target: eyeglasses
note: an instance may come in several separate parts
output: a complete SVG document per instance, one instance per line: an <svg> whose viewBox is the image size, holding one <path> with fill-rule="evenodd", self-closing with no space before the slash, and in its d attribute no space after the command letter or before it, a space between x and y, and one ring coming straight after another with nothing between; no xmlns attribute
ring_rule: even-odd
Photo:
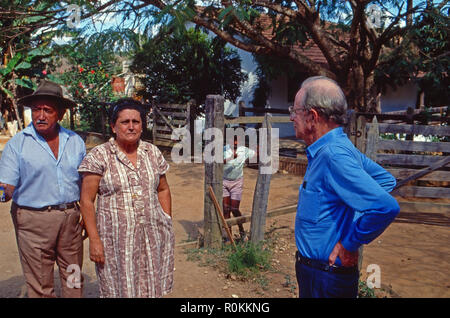
<svg viewBox="0 0 450 318"><path fill-rule="evenodd" d="M288 108L290 115L294 115L298 113L296 112L302 111L306 111L306 108L302 107L303 108L294 108L294 106L289 106Z"/></svg>

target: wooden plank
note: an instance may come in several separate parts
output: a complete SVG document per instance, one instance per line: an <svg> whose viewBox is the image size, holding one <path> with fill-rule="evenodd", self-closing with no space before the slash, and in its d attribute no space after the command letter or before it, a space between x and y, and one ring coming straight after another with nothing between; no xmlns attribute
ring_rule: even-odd
<svg viewBox="0 0 450 318"><path fill-rule="evenodd" d="M363 153L365 153L366 147L366 137L365 139L366 133L366 120L364 116L358 116L356 122L356 138L355 147Z"/></svg>
<svg viewBox="0 0 450 318"><path fill-rule="evenodd" d="M217 200L215 196L213 188L210 186L208 187L209 193L210 195L216 208L216 213L217 211L219 215L222 222L222 224L225 229L227 233L228 237L232 243L235 249L236 249L236 246L232 235L229 227L223 215L222 211L221 206Z"/></svg>
<svg viewBox="0 0 450 318"><path fill-rule="evenodd" d="M172 129L166 125L162 126L163 125L153 125L156 126L156 130L159 131L163 131L167 132L171 134L172 133Z"/></svg>
<svg viewBox="0 0 450 318"><path fill-rule="evenodd" d="M386 154L376 153L376 162L382 165L391 165L414 166L428 166L436 163L444 158L443 156L420 155L398 154Z"/></svg>
<svg viewBox="0 0 450 318"><path fill-rule="evenodd" d="M425 168L410 176L398 183L394 189L394 191L406 184L408 182L430 173L431 172L443 167L450 163L450 156L445 157L439 161Z"/></svg>
<svg viewBox="0 0 450 318"><path fill-rule="evenodd" d="M157 146L168 147L172 147L177 143L176 141L172 141L167 139L156 139L156 141L152 143Z"/></svg>
<svg viewBox="0 0 450 318"><path fill-rule="evenodd" d="M264 240L267 206L270 187L271 173L267 173L266 169L271 169L273 157L265 163L261 162L259 164L257 182L255 188L253 199L250 242L257 243ZM263 124L263 128L267 128L267 143L260 143L260 147L266 144L266 149L260 148L260 152L266 153L271 152L271 133L272 127L270 114L266 114ZM262 135L260 134L260 139Z"/></svg>
<svg viewBox="0 0 450 318"><path fill-rule="evenodd" d="M450 171L434 171L430 173L417 179L417 180L432 181L449 181L450 179ZM398 180L402 180L418 172L420 170L414 169L407 169L391 168L386 169Z"/></svg>
<svg viewBox="0 0 450 318"><path fill-rule="evenodd" d="M373 122L373 123L369 128L367 131L367 134L366 149L365 153L367 157L373 160L376 160L377 156L376 150L377 150L379 139L379 133L378 126L377 117L374 117Z"/></svg>
<svg viewBox="0 0 450 318"><path fill-rule="evenodd" d="M157 133L154 135L159 139L163 139L172 140L171 138L171 134L167 134ZM178 142L178 140L173 140L176 142Z"/></svg>
<svg viewBox="0 0 450 318"><path fill-rule="evenodd" d="M246 113L244 112L260 113L264 114L268 113L273 114L289 114L289 110L288 109L272 108L258 108L242 107L241 105L240 110L240 111Z"/></svg>
<svg viewBox="0 0 450 318"><path fill-rule="evenodd" d="M432 113L441 113L446 111L448 106L442 106L438 107L431 107L426 110L427 112ZM400 111L392 111L384 113L382 114L391 114L406 115L406 110L402 110ZM418 114L424 111L424 109L414 109L413 112L413 114Z"/></svg>
<svg viewBox="0 0 450 318"><path fill-rule="evenodd" d="M412 223L424 225L434 225L450 227L450 218L444 214L438 213L434 213L412 212L400 212L395 219L394 222L399 223Z"/></svg>
<svg viewBox="0 0 450 318"><path fill-rule="evenodd" d="M261 123L264 121L264 117L262 116L252 116L250 117L241 117L230 119L225 119L225 124L239 124L250 123L248 124L257 123Z"/></svg>
<svg viewBox="0 0 450 318"><path fill-rule="evenodd" d="M160 110L160 113L166 116L166 117L170 116L172 119L175 118L182 119L186 119L186 113L184 112L178 112L166 111Z"/></svg>
<svg viewBox="0 0 450 318"><path fill-rule="evenodd" d="M289 116L274 116L271 118L271 122L274 123L292 123L292 121L291 121Z"/></svg>
<svg viewBox="0 0 450 318"><path fill-rule="evenodd" d="M212 162L205 161L204 194L204 237L205 247L210 248L218 248L222 246L222 239L221 228L214 204L210 196L206 195L210 186L212 187L215 196L220 203L223 199L223 190L222 186L223 182L223 159L220 163L212 161ZM205 102L205 129L214 128L224 131L224 98L219 95L208 95ZM207 140L204 147L206 147L215 140Z"/></svg>
<svg viewBox="0 0 450 318"><path fill-rule="evenodd" d="M267 211L266 216L266 218L270 218L287 214L294 213L297 211L297 205L290 205L283 207L279 208L269 211ZM229 226L241 224L246 223L251 221L251 215L243 215L243 216L231 218L227 219L226 221Z"/></svg>
<svg viewBox="0 0 450 318"><path fill-rule="evenodd" d="M414 141L392 140L388 140L380 139L377 146L377 150L384 150L391 149L401 151L414 151L435 152L450 152L450 142L428 142Z"/></svg>
<svg viewBox="0 0 450 318"><path fill-rule="evenodd" d="M450 217L450 204L443 203L425 202L412 202L398 201L400 208L400 212L419 213L439 213Z"/></svg>
<svg viewBox="0 0 450 318"><path fill-rule="evenodd" d="M180 109L182 110L187 109L188 105L186 104L158 104L160 105L156 105L161 109Z"/></svg>
<svg viewBox="0 0 450 318"><path fill-rule="evenodd" d="M439 126L419 125L393 124L379 123L379 129L380 133L399 133L419 135L430 136L428 135L439 136L450 136L450 126ZM367 125L369 128L373 124L369 123Z"/></svg>
<svg viewBox="0 0 450 318"><path fill-rule="evenodd" d="M438 187L430 187L410 186L405 186L395 191L401 196L406 197L429 198L450 198L450 188Z"/></svg>
<svg viewBox="0 0 450 318"><path fill-rule="evenodd" d="M153 144L157 145L156 144L157 123L158 114L155 107L152 108L153 119L152 134L152 138Z"/></svg>
<svg viewBox="0 0 450 318"><path fill-rule="evenodd" d="M231 119L225 119L225 124L242 124L249 123L247 124L263 123L264 119L264 116L248 116L246 117L239 117ZM273 116L271 120L273 124L274 123L290 123L290 117L286 116Z"/></svg>
<svg viewBox="0 0 450 318"><path fill-rule="evenodd" d="M182 126L186 125L186 120L171 120L170 122L172 126ZM156 121L156 123L162 125L160 124L164 125L167 123L163 120L158 118Z"/></svg>
<svg viewBox="0 0 450 318"><path fill-rule="evenodd" d="M165 123L171 128L173 129L175 128L169 119L163 114L162 113L156 106L155 109L158 115L158 118L162 118Z"/></svg>

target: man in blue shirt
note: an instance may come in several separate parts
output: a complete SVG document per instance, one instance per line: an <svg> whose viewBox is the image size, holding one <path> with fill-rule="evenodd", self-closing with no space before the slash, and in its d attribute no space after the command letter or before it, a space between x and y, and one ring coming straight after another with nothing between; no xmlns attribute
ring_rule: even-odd
<svg viewBox="0 0 450 318"><path fill-rule="evenodd" d="M399 211L399 204L389 193L396 184L395 178L380 166L359 152L348 139L341 126L345 121L347 106L345 96L335 81L325 77L319 76L309 78L303 83L295 98L294 106L289 108L297 138L305 140L308 165L300 190L295 225L296 244L298 249L296 257L296 269L300 297L356 297L358 290L358 248L363 244L367 244L381 234L394 219Z"/></svg>
<svg viewBox="0 0 450 318"><path fill-rule="evenodd" d="M55 297L53 275L54 262L58 263L63 297L82 297L82 284L81 270L83 251L82 228L78 203L80 196L80 177L77 170L86 152L83 140L75 133L62 127L57 122L62 119L67 107L75 106L75 103L63 97L62 88L54 82L42 81L34 93L18 101L32 108L32 123L8 142L3 151L0 162L0 185L5 188L6 202L12 198L11 212L15 229L20 259L27 286L28 297Z"/></svg>

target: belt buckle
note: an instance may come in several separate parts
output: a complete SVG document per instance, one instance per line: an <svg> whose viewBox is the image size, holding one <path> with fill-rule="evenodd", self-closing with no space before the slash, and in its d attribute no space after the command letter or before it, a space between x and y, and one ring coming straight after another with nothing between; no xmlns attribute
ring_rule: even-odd
<svg viewBox="0 0 450 318"><path fill-rule="evenodd" d="M67 209L67 204L65 203L61 204L59 204L55 206L54 207L58 210L63 211ZM50 209L53 207L49 206L49 210Z"/></svg>

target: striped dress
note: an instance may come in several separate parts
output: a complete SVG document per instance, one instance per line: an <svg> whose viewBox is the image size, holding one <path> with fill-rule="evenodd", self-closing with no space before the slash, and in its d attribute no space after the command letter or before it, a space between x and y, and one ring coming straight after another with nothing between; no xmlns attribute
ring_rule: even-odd
<svg viewBox="0 0 450 318"><path fill-rule="evenodd" d="M174 247L174 237L172 219L162 209L157 196L157 189L159 182L159 177L167 172L169 166L157 147L144 141L139 141L137 167L134 167L123 152L119 150L117 143L112 137L109 141L92 149L84 159L79 168L79 172L89 172L101 175L98 192L96 218L99 234L104 247L105 259L104 265L96 265L96 272L98 277L100 292L100 297L161 297L172 291L174 263L173 251Z"/></svg>

